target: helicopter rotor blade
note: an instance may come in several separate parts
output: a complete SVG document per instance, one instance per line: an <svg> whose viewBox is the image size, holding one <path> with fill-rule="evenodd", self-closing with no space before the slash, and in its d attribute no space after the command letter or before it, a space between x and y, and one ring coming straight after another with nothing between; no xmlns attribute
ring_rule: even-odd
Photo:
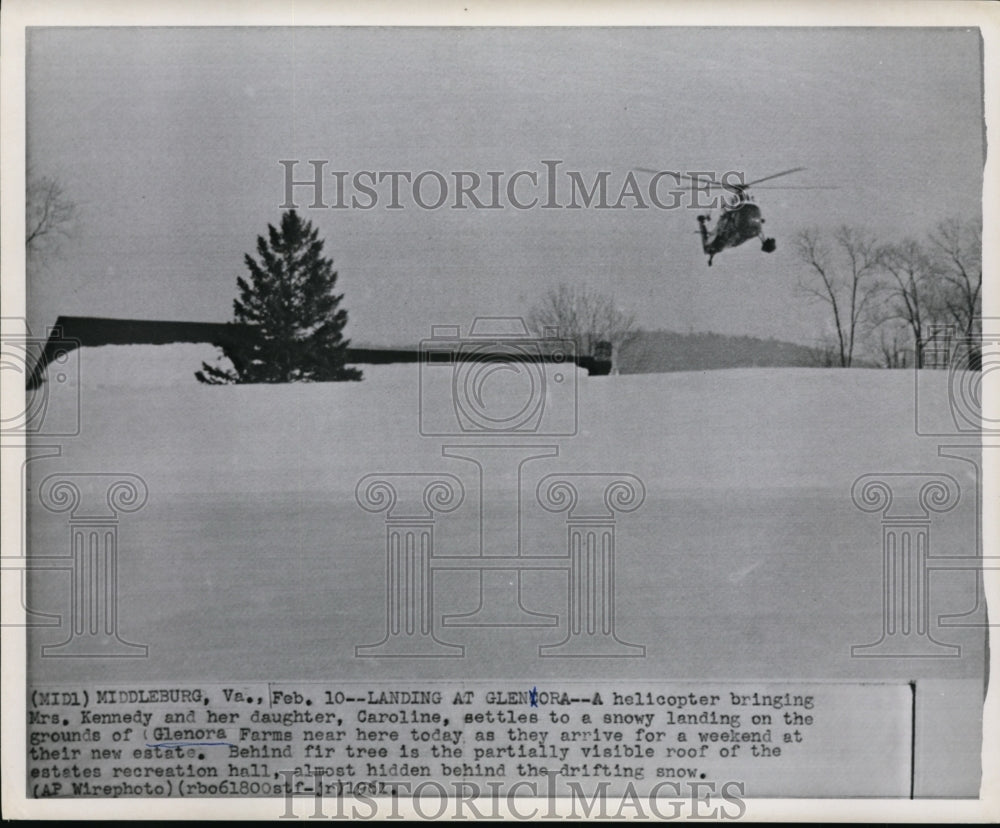
<svg viewBox="0 0 1000 828"><path fill-rule="evenodd" d="M780 189L787 190L834 190L839 189L839 186L819 185L773 185L771 186L755 187L755 189L771 189L776 190Z"/></svg>
<svg viewBox="0 0 1000 828"><path fill-rule="evenodd" d="M637 171L655 175L663 173L677 179L682 178L687 179L702 187L722 189L734 193L738 193L753 187L760 189L771 189L822 190L840 189L836 186L816 185L774 185L759 187L760 183L807 169L800 167L787 170L777 173L743 184L717 181L712 179L696 177L687 174L643 167L635 167Z"/></svg>
<svg viewBox="0 0 1000 828"><path fill-rule="evenodd" d="M749 182L743 186L747 188L763 182L769 180L793 173L805 170L806 168L798 167L800 168L794 168L780 172Z"/></svg>
<svg viewBox="0 0 1000 828"><path fill-rule="evenodd" d="M675 173L676 177L688 179L700 187L715 188L725 190L733 193L737 193L744 189L746 185L728 183L705 178L697 178L693 176L682 173Z"/></svg>
<svg viewBox="0 0 1000 828"><path fill-rule="evenodd" d="M698 178L682 173L666 170L656 170L651 168L641 167L636 167L634 170L655 175L663 174L675 179L684 178L694 182L700 186L715 187L725 189L732 191L736 191L737 187L733 185L725 184L721 182L705 178Z"/></svg>

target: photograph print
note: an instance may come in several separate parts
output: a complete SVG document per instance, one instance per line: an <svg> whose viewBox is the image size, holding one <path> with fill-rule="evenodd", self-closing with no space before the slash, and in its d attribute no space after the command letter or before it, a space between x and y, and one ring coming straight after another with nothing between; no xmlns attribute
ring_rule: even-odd
<svg viewBox="0 0 1000 828"><path fill-rule="evenodd" d="M484 815L742 819L772 799L848 802L956 800L971 808L988 796L995 736L983 728L997 553L989 548L999 432L985 391L1000 341L1000 319L983 278L989 92L995 85L996 20L971 3L936 25L850 25L672 25L667 17L553 25L330 25L196 25L70 25L53 20L23 26L24 193L4 192L25 216L20 278L5 243L4 322L4 635L24 649L15 723L25 739L4 780L29 809L113 806L167 815L253 805L265 818L409 813L419 819L462 817L470 796Z"/></svg>

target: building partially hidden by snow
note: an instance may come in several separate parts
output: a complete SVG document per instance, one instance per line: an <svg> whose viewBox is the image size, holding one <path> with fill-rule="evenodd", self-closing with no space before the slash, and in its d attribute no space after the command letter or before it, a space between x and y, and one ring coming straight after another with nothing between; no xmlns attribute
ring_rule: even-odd
<svg viewBox="0 0 1000 828"><path fill-rule="evenodd" d="M252 332L252 326L233 323L217 323L66 316L60 316L51 329L43 349L28 375L26 383L28 389L35 389L44 381L47 367L55 358L79 348L109 345L161 345L179 343L194 343L223 347L237 344ZM422 352L418 349L349 348L347 352L347 363L381 365L397 363L418 363ZM611 371L612 355L609 343L600 343L600 349L594 355L574 355L573 362L591 375L607 375ZM522 360L549 360L555 358L544 350L519 356L508 349L477 349L469 358L503 361ZM462 352L458 352L458 358L463 359Z"/></svg>

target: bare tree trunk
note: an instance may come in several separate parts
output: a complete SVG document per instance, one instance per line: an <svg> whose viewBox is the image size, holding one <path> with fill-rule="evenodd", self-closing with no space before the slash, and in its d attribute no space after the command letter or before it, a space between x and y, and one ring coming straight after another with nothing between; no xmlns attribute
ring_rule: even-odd
<svg viewBox="0 0 1000 828"><path fill-rule="evenodd" d="M841 226L834 235L832 242L824 240L818 229L803 230L795 239L795 250L800 260L808 267L811 277L800 278L799 290L808 297L827 305L830 310L838 344L841 367L851 367L854 360L860 326L875 292L874 276L881 254L873 239L864 232Z"/></svg>

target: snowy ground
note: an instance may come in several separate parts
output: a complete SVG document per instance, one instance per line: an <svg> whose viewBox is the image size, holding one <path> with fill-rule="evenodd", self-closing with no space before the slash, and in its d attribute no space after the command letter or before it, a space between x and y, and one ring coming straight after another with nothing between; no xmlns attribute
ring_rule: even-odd
<svg viewBox="0 0 1000 828"><path fill-rule="evenodd" d="M356 659L354 646L380 640L384 627L384 520L359 509L353 496L358 479L373 472L448 472L461 478L469 495L457 512L437 521L436 552L459 555L478 552L477 478L471 463L442 456L442 445L464 441L418 436L418 366L366 367L363 383L206 388L191 376L212 350L205 345L95 347L79 353L81 435L62 441L62 455L30 463L32 489L55 472L124 472L141 476L150 490L146 507L120 518L120 632L129 641L149 644L149 659L113 661L33 658L30 673L36 681L277 678L556 677L607 675L608 662L538 658L538 645L562 639L559 629L439 629L440 638L467 645L465 659ZM646 645L646 658L616 660L615 675L654 678L971 678L984 674L983 631L952 627L936 637L963 645L962 658L941 660L851 659L851 646L875 641L881 633L881 516L859 511L851 502L851 483L869 472L944 472L956 478L967 494L958 507L933 519L935 552L967 555L976 545L972 466L937 455L939 441L914 433L914 377L910 371L749 369L710 372L578 378L579 434L562 440L520 439L525 444L558 445L559 455L525 465L521 504L524 554L562 554L566 546L564 518L541 511L533 499L538 479L556 471L628 472L643 480L647 498L639 512L618 519L618 633L623 640ZM65 554L67 515L49 513L29 496L30 553ZM565 616L566 580L559 571L524 574L524 602L531 609ZM965 612L977 604L972 574L946 573L935 576L931 614ZM445 572L436 582L434 616L475 609L476 574ZM486 545L512 543L489 528L515 504L516 477L511 471L485 482ZM67 574L47 573L33 580L29 600L40 611L65 612ZM947 413L947 374L936 371L922 400L939 417ZM51 391L50 411L72 405L74 380ZM67 636L53 629L36 631L29 652Z"/></svg>

